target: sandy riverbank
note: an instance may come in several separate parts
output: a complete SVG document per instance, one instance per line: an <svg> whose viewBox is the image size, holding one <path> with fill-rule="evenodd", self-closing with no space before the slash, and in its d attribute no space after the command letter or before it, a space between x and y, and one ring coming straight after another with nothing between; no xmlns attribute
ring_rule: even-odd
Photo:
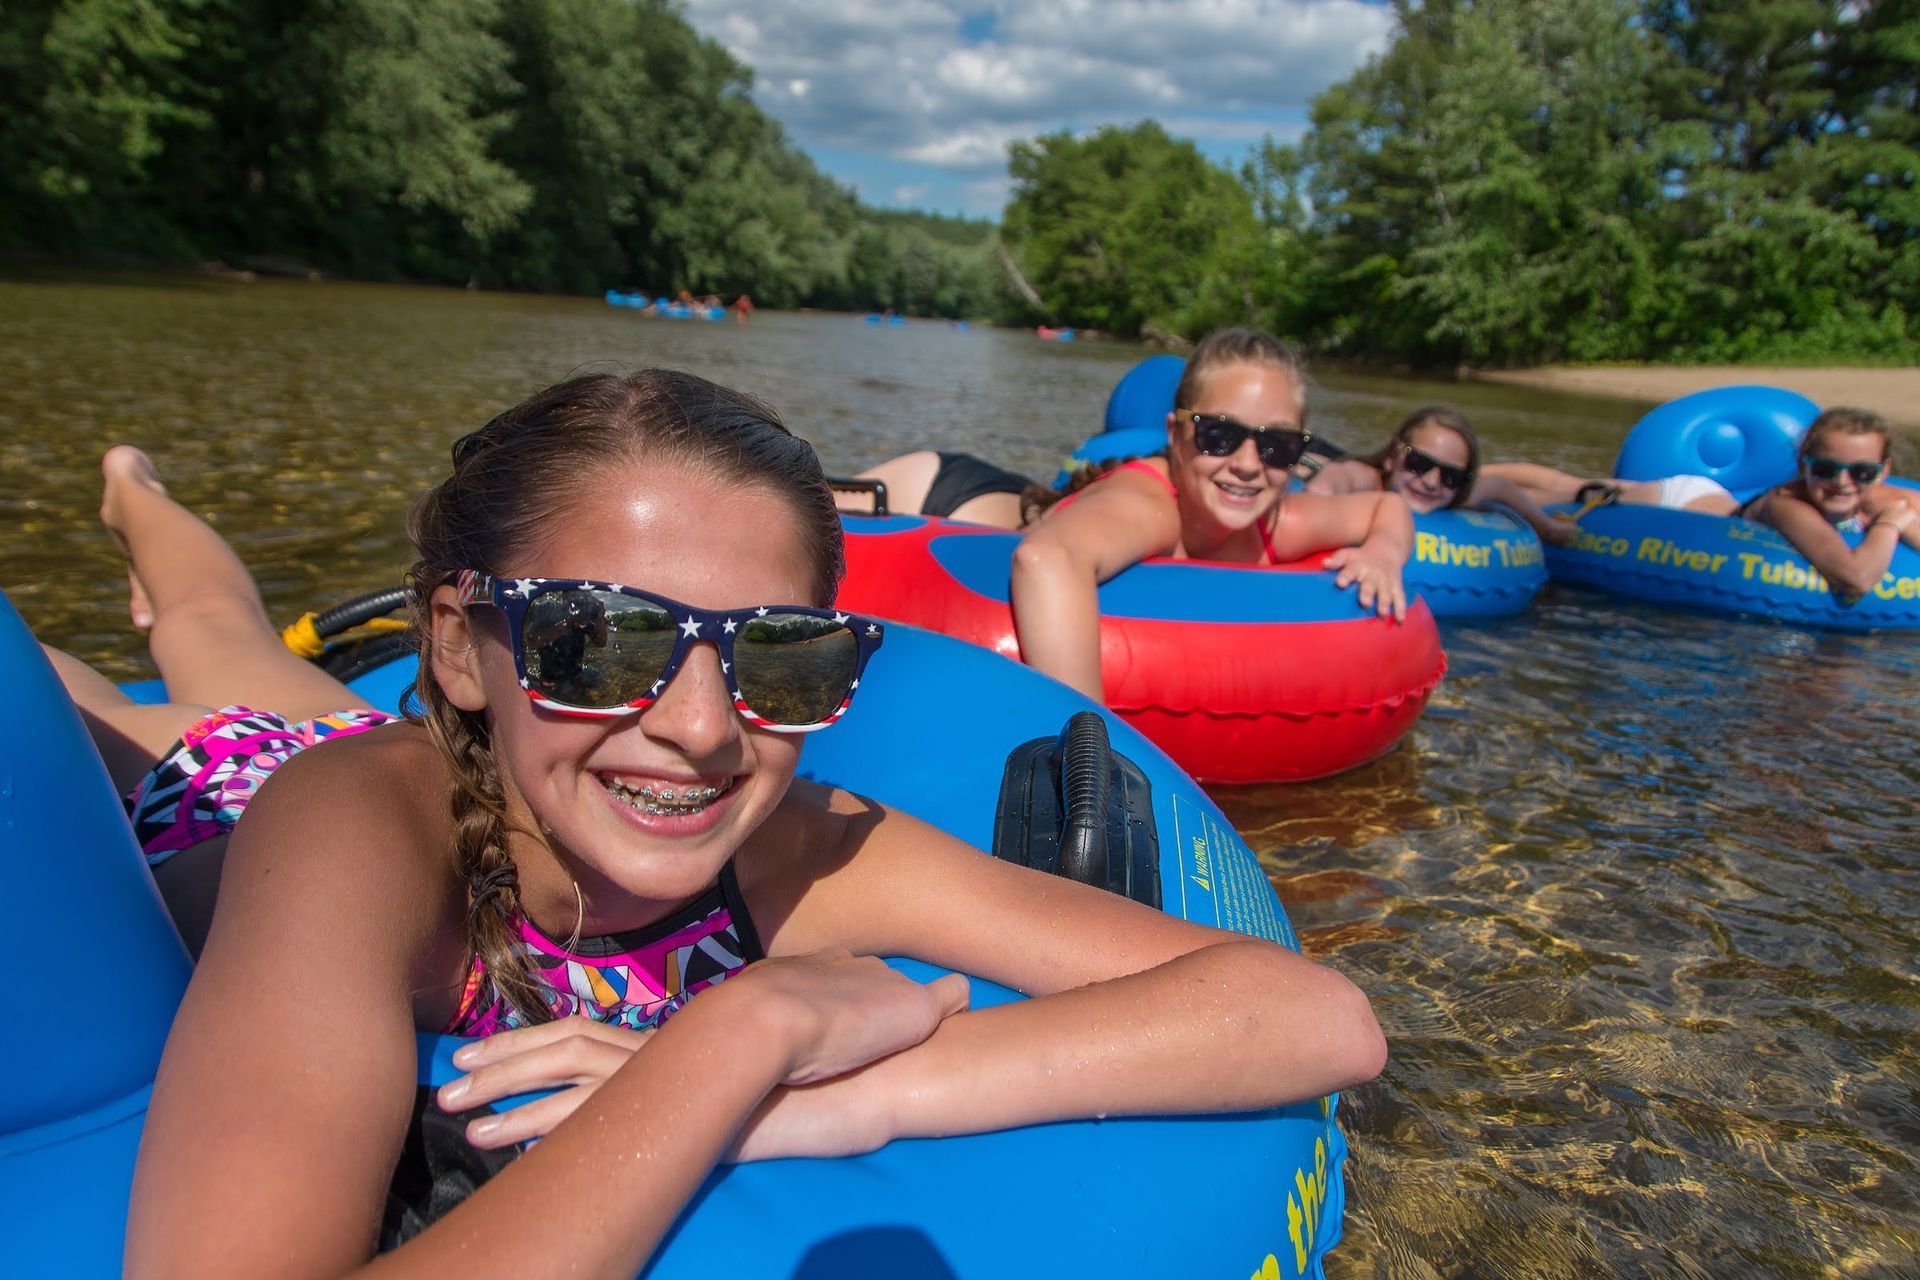
<svg viewBox="0 0 1920 1280"><path fill-rule="evenodd" d="M1909 428L1920 427L1920 369L1879 367L1647 366L1549 366L1535 369L1510 371L1464 371L1467 378L1557 390L1576 391L1656 403L1710 387L1744 384L1766 384L1790 388L1825 406L1844 404L1872 409Z"/></svg>

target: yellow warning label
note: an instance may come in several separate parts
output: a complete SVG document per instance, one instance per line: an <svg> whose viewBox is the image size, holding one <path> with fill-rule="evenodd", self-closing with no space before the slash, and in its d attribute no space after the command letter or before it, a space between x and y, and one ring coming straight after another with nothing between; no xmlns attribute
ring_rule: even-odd
<svg viewBox="0 0 1920 1280"><path fill-rule="evenodd" d="M1211 812L1183 797L1175 797L1173 807L1175 844L1180 857L1179 879L1182 916L1190 920L1266 939L1297 949L1297 940L1282 913L1272 887L1251 851L1233 830Z"/></svg>

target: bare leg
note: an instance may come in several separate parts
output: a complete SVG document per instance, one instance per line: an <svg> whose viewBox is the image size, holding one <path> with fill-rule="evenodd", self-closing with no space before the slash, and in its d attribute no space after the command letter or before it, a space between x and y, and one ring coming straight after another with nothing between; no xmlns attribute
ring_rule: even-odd
<svg viewBox="0 0 1920 1280"><path fill-rule="evenodd" d="M1631 504L1664 506L1661 481L1615 481L1620 493L1620 501ZM1681 509L1707 514L1725 516L1734 514L1738 509L1738 503L1723 491L1705 493L1686 502Z"/></svg>
<svg viewBox="0 0 1920 1280"><path fill-rule="evenodd" d="M1494 463L1482 465L1481 474L1506 480L1520 487L1536 504L1577 503L1579 488L1594 481L1590 478L1578 477L1551 467L1530 463Z"/></svg>
<svg viewBox="0 0 1920 1280"><path fill-rule="evenodd" d="M178 701L206 706L242 704L297 720L368 705L340 683L288 650L269 620L251 576L224 540L206 523L171 499L143 451L119 445L103 457L104 491L100 518L127 553L133 576L136 614L144 604L151 617L149 648L171 695Z"/></svg>
<svg viewBox="0 0 1920 1280"><path fill-rule="evenodd" d="M920 451L899 456L859 473L857 478L878 480L886 484L889 512L897 514L917 514L921 512L930 487L938 471L938 455L930 451ZM869 510L869 498L866 494L836 493L836 499L844 510L863 512Z"/></svg>
<svg viewBox="0 0 1920 1280"><path fill-rule="evenodd" d="M181 703L138 704L89 666L65 652L42 646L80 711L117 792L124 795L132 791L164 753L171 749L190 725L209 711L207 707ZM221 834L180 851L152 871L174 922L193 955L198 957L210 923L227 837Z"/></svg>
<svg viewBox="0 0 1920 1280"><path fill-rule="evenodd" d="M1687 503L1684 509L1705 514L1721 516L1735 516L1740 508L1739 502L1727 494L1709 493L1694 499Z"/></svg>
<svg viewBox="0 0 1920 1280"><path fill-rule="evenodd" d="M230 837L219 834L176 853L151 871L176 927L192 956L197 959L202 949L211 923L224 856Z"/></svg>
<svg viewBox="0 0 1920 1280"><path fill-rule="evenodd" d="M1619 491L1619 501L1629 504L1655 506L1660 506L1660 484L1656 481L1620 481L1615 483Z"/></svg>
<svg viewBox="0 0 1920 1280"><path fill-rule="evenodd" d="M1006 493L987 493L961 503L948 518L955 520L1013 530L1021 529L1021 495Z"/></svg>
<svg viewBox="0 0 1920 1280"><path fill-rule="evenodd" d="M939 471L939 455L932 451L918 451L894 458L859 473L857 478L882 481L886 486L889 512L896 514L924 514L927 497ZM1018 494L988 493L963 501L947 518L1008 529L1019 529L1021 525L1021 500ZM836 500L841 510L864 513L870 509L867 494L836 492Z"/></svg>
<svg viewBox="0 0 1920 1280"><path fill-rule="evenodd" d="M69 694L81 712L116 789L123 794L131 790L162 755L169 750L189 726L208 712L207 706L175 702L147 705L134 702L110 681L82 661L54 648L42 646Z"/></svg>

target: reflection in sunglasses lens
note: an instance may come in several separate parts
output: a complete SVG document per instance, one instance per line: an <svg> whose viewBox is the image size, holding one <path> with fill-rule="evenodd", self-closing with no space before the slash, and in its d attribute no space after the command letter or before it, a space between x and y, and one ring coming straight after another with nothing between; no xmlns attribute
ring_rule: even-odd
<svg viewBox="0 0 1920 1280"><path fill-rule="evenodd" d="M858 640L848 626L808 614L772 612L743 625L734 639L735 674L742 699L758 717L777 724L795 726L820 723L836 713L850 691L859 655Z"/></svg>
<svg viewBox="0 0 1920 1280"><path fill-rule="evenodd" d="M617 593L566 590L543 593L530 602L522 626L522 644L528 680L541 695L563 704L585 708L610 708L626 705L644 696L665 668L673 650L677 629L669 613L655 604Z"/></svg>

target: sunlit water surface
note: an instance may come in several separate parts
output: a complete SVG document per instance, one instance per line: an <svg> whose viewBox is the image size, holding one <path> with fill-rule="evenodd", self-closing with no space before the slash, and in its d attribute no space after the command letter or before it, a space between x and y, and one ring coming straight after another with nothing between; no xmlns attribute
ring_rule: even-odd
<svg viewBox="0 0 1920 1280"><path fill-rule="evenodd" d="M1370 992L1393 1047L1385 1075L1344 1099L1352 1149L1347 1240L1329 1267L1335 1277L1902 1276L1920 1275L1920 983L1916 983L1920 638L1836 636L1639 608L1551 588L1527 617L1444 629L1452 669L1408 744L1366 770L1314 785L1224 792L1218 798L1263 859L1308 944ZM118 440L143 444L182 501L212 518L254 569L276 617L391 583L405 560L405 503L445 466L449 442L529 392L578 370L667 363L764 395L840 471L919 445L967 448L1038 476L1095 429L1111 383L1141 352L926 322L876 329L849 317L759 314L751 326L651 320L594 301L344 285L12 269L0 282L0 581L42 636L124 678L147 673L141 641L127 628L122 567L96 522L99 453ZM1413 405L1443 398L1467 408L1496 456L1603 471L1637 410L1611 402L1536 392L1328 374L1315 396L1315 427L1350 445L1371 444Z"/></svg>

